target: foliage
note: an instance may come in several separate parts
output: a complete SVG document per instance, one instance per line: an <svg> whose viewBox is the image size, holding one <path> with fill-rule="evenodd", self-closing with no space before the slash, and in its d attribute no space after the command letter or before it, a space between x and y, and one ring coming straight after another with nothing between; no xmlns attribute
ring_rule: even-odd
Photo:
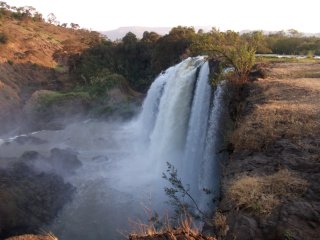
<svg viewBox="0 0 320 240"><path fill-rule="evenodd" d="M101 69L103 70L99 72L94 76L90 78L89 89L89 94L94 97L101 97L101 96L105 97L106 93L106 91L114 87L115 86L120 86L126 82L126 79L121 75L113 73L110 73L108 69Z"/></svg>
<svg viewBox="0 0 320 240"><path fill-rule="evenodd" d="M5 16L13 18L17 20L26 20L31 19L35 21L43 21L42 16L39 12L37 12L35 8L31 6L17 7L8 5L8 4L4 2L0 2L0 17L3 16Z"/></svg>
<svg viewBox="0 0 320 240"><path fill-rule="evenodd" d="M174 210L176 214L176 218L179 219L179 217L186 215L190 215L195 218L200 219L207 222L209 218L199 207L197 203L190 193L190 185L184 186L181 180L178 175L177 170L173 165L167 162L167 175L165 172L162 177L170 183L172 187L165 187L165 192L169 199L169 204L174 207ZM210 195L210 192L207 188L203 190ZM190 205L185 199L186 196L191 202Z"/></svg>
<svg viewBox="0 0 320 240"><path fill-rule="evenodd" d="M293 29L291 29L286 32L285 31L281 31L269 34L264 37L266 42L272 53L279 54L298 54L298 55L302 54L307 55L311 50L315 55L320 54L320 38L315 36L306 36ZM262 51L261 53L267 53Z"/></svg>
<svg viewBox="0 0 320 240"><path fill-rule="evenodd" d="M249 37L244 38L238 33L232 31L222 32L218 30L213 28L209 33L202 33L196 40L191 47L191 51L193 55L206 54L211 58L218 59L223 62L227 66L232 66L236 74L236 80L241 83L246 81L248 77L249 73L253 66L255 62L255 55L259 42L259 38L255 34Z"/></svg>
<svg viewBox="0 0 320 240"><path fill-rule="evenodd" d="M195 31L193 27L187 27L177 26L179 27L172 28L170 32L166 35L162 37L156 42L152 55L152 70L157 73L158 73L177 63L183 59L189 56L189 48L194 40L196 36Z"/></svg>

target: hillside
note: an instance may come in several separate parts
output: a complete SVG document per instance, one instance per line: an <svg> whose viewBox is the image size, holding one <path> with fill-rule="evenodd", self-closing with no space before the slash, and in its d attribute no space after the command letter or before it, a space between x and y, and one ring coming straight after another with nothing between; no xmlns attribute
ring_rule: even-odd
<svg viewBox="0 0 320 240"><path fill-rule="evenodd" d="M56 90L60 90L68 88L71 84L69 80L67 64L68 60L68 56L82 52L85 49L100 41L100 36L97 32L93 32L62 27L47 23L42 20L36 20L29 16L21 18L13 17L13 12L2 9L0 20L0 32L4 39L0 44L0 121L2 124L1 132L5 130L8 124L17 120L24 103L29 99L32 93L39 89Z"/></svg>
<svg viewBox="0 0 320 240"><path fill-rule="evenodd" d="M237 126L231 137L234 148L234 152L224 167L222 183L222 198L219 208L220 213L227 217L227 221L221 227L224 233L222 239L319 239L320 233L320 187L319 183L320 161L319 155L320 131L320 64L316 60L311 62L273 63L269 66L268 78L251 83L246 86L244 91L248 96L242 104L241 114L237 120Z"/></svg>

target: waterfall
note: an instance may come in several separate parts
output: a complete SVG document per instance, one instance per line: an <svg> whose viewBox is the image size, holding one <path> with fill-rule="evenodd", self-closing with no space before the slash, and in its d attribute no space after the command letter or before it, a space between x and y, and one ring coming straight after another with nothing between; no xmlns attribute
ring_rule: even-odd
<svg viewBox="0 0 320 240"><path fill-rule="evenodd" d="M193 185L193 183L198 181L199 174L200 164L198 160L202 159L205 145L205 141L207 129L208 119L208 114L210 105L211 93L211 89L208 78L209 74L209 66L208 62L205 62L200 71L195 91L194 98L192 105L192 111L190 117L188 128L187 140L185 148L183 170L182 168L183 175L183 179L186 184ZM197 194L196 189L194 189L193 194Z"/></svg>
<svg viewBox="0 0 320 240"><path fill-rule="evenodd" d="M167 80L171 78L175 71L175 67L171 67L157 77L150 87L146 98L144 101L142 108L142 111L139 117L138 123L141 124L140 128L140 134L144 141L148 142L150 139L150 134L154 128L155 122L158 112L160 100L163 92L164 87L167 82Z"/></svg>
<svg viewBox="0 0 320 240"><path fill-rule="evenodd" d="M221 152L225 141L225 131L227 127L223 123L227 118L228 109L226 103L227 103L226 98L227 85L225 81L222 81L217 87L215 91L209 119L206 140L204 148L203 157L201 163L200 162L201 169L199 181L200 188L206 188L212 192L211 196L207 195L201 195L200 202L199 204L203 209L206 208L212 209L214 205L212 201L211 202L212 198L218 199L220 183L219 179L220 173L220 162L225 158L225 153Z"/></svg>
<svg viewBox="0 0 320 240"><path fill-rule="evenodd" d="M182 154L186 139L189 118L191 110L191 105L193 97L193 92L196 79L197 68L205 61L201 56L196 58L189 58L174 67L174 73L170 75L164 88L163 94L160 101L159 110L154 129L150 136L151 141L150 144L150 158L155 159L157 167L162 166L163 162L172 161L176 163L178 157Z"/></svg>
<svg viewBox="0 0 320 240"><path fill-rule="evenodd" d="M217 192L216 186L219 184L219 173L217 165L220 160L219 150L223 141L223 133L221 136L220 125L225 113L224 98L226 87L224 83L218 85L214 92L209 83L209 64L204 57L198 57L194 58L189 58L178 64L170 68L164 73L158 76L151 86L143 105L143 109L139 117L140 131L146 141L143 149L147 152L147 159L152 162L152 169L156 170L155 175L161 175L165 170L166 162L173 164L178 170L178 174L182 179L184 185L190 186L190 191L196 200L200 202L204 210L213 196L202 197L206 194L201 189L206 188L213 192Z"/></svg>

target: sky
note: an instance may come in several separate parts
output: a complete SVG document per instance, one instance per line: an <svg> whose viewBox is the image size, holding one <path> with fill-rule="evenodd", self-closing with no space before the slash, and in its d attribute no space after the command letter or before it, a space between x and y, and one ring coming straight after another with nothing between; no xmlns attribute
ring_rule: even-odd
<svg viewBox="0 0 320 240"><path fill-rule="evenodd" d="M200 0L196 1L186 0L92 0L14 0L2 0L13 6L33 6L45 17L52 12L61 23L76 23L85 28L100 31L111 30L119 27L134 26L159 27L172 27L180 25L185 26L213 26L223 30L233 30L237 31L246 30L264 30L275 31L293 29L303 32L316 33L320 32L319 18L320 0L263 0Z"/></svg>

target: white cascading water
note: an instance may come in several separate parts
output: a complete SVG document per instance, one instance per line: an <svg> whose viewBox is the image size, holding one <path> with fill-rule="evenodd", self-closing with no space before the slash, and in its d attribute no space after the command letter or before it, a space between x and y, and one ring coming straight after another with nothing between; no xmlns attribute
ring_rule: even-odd
<svg viewBox="0 0 320 240"><path fill-rule="evenodd" d="M150 143L149 156L154 161L158 168L163 169L164 164L168 161L172 162L176 165L183 152L185 144L189 118L190 114L197 69L205 60L201 57L196 58L190 58L182 62L176 66L174 74L170 75L171 79L168 79L160 102L159 110L154 129L150 136L151 141Z"/></svg>
<svg viewBox="0 0 320 240"><path fill-rule="evenodd" d="M162 173L166 171L166 162L173 164L178 170L178 175L182 178L184 185L190 185L190 189L202 211L212 211L212 195L206 195L201 188L206 188L216 193L219 185L219 162L222 155L218 153L222 147L224 129L222 122L226 109L224 95L226 84L220 84L214 92L209 83L209 65L204 57L196 57L187 59L161 73L151 86L142 107L142 111L137 118L127 123L90 121L71 124L63 130L53 131L44 130L31 135L44 140L48 143L41 145L25 144L21 147L15 143L1 145L0 138L0 156L13 157L19 157L25 150L34 150L44 155L48 154L53 147L70 148L76 151L83 165L74 175L62 176L77 188L76 194L71 202L67 204L53 223L46 228L54 233L60 239L96 240L103 239L122 239L122 235L130 228L128 220L145 221L147 217L144 213L145 206L155 210L160 214L167 214L170 208L165 203L167 199L163 187L170 184L162 179ZM9 139L1 139L7 143Z"/></svg>
<svg viewBox="0 0 320 240"><path fill-rule="evenodd" d="M189 121L188 129L187 138L183 160L184 162L182 169L182 177L185 184L189 184L193 188L191 189L193 196L198 194L199 187L195 184L191 184L194 183L199 182L200 172L199 173L200 167L199 160L203 159L203 154L205 146L205 142L207 133L208 118L208 114L210 106L211 94L211 88L209 82L209 63L205 62L201 68L198 78L193 101L192 106L192 110Z"/></svg>
<svg viewBox="0 0 320 240"><path fill-rule="evenodd" d="M144 101L141 114L140 114L138 122L140 125L141 132L140 132L142 139L144 139L147 144L150 140L150 134L153 130L158 113L159 109L160 100L163 93L164 87L167 82L172 76L175 72L175 68L171 67L157 77L150 87L146 98Z"/></svg>
<svg viewBox="0 0 320 240"><path fill-rule="evenodd" d="M198 204L204 209L207 208L212 209L214 205L213 198L216 200L219 195L219 191L220 181L219 181L221 162L226 156L226 153L221 151L223 150L225 141L225 131L227 128L227 122L223 122L228 119L228 108L226 98L227 84L223 80L217 87L214 93L213 102L211 107L211 111L209 117L208 127L204 147L203 157L199 165L201 169L200 172L199 185L201 189L206 188L213 193L210 195L202 194Z"/></svg>

